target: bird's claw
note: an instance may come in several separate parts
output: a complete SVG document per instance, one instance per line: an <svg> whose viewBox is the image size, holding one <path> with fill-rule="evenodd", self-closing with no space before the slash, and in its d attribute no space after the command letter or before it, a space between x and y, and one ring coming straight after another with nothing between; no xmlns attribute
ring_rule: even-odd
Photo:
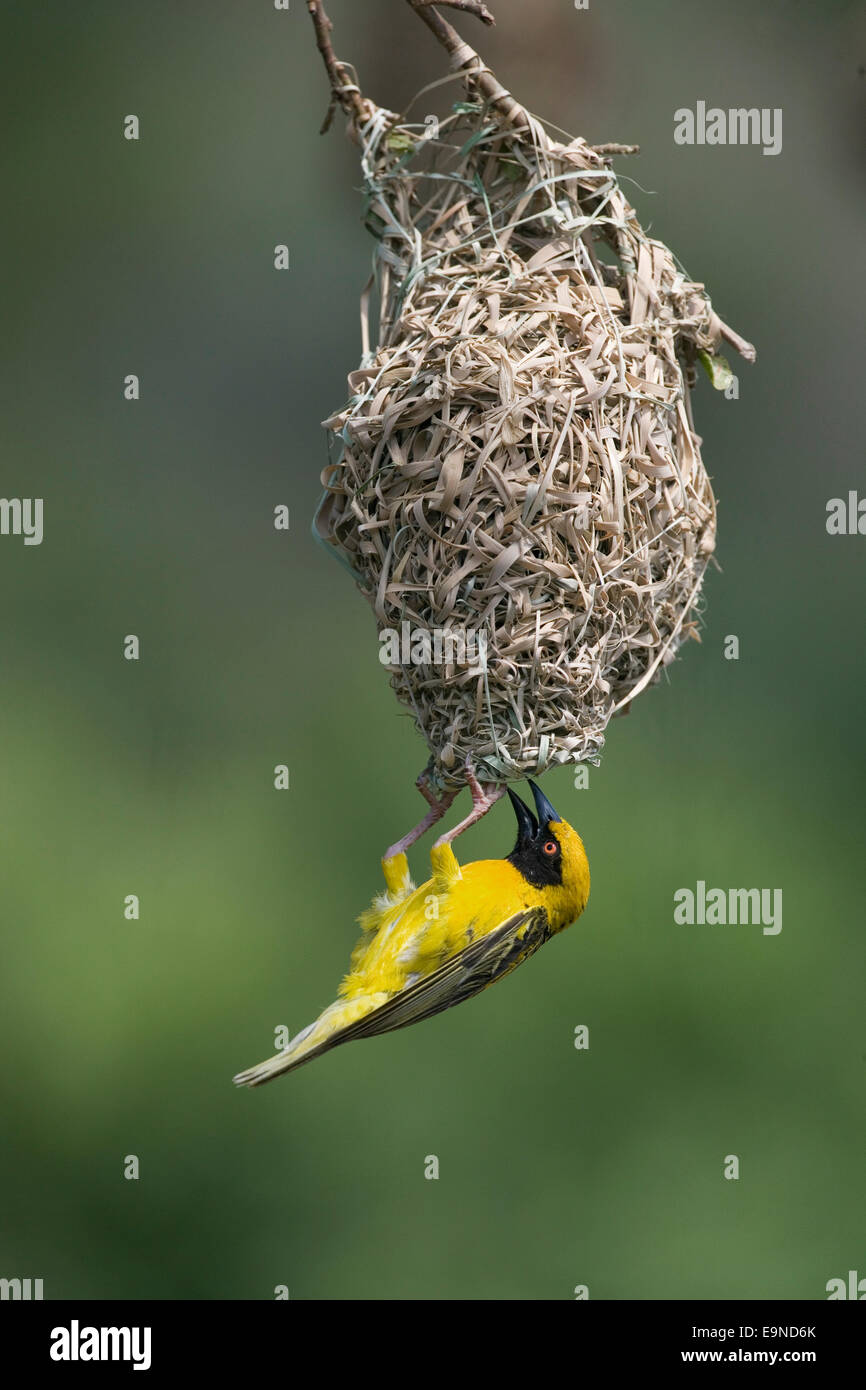
<svg viewBox="0 0 866 1390"><path fill-rule="evenodd" d="M423 819L405 835L386 850L383 863L398 855L403 854L445 815L456 795L456 790L447 790L438 797L430 785L429 767L423 770L416 780L416 786L431 807Z"/></svg>
<svg viewBox="0 0 866 1390"><path fill-rule="evenodd" d="M472 800L472 811L452 829L439 837L435 843L436 848L451 843L468 828L479 821L504 794L504 788L494 783L482 784L477 778L471 760L467 757L465 768L466 781Z"/></svg>

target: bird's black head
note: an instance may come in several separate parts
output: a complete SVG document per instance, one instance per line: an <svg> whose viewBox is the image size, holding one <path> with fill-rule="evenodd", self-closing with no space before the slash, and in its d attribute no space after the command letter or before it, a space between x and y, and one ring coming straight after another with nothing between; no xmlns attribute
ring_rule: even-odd
<svg viewBox="0 0 866 1390"><path fill-rule="evenodd" d="M533 814L525 803L508 787L508 791L518 823L518 838L514 849L507 859L533 887L540 888L563 884L562 848L551 826L561 823L561 818L535 783L529 780L535 803L537 816Z"/></svg>

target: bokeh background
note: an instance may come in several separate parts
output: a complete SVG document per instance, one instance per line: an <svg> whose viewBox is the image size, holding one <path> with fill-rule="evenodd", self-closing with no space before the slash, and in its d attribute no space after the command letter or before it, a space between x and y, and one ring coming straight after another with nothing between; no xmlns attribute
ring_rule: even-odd
<svg viewBox="0 0 866 1390"><path fill-rule="evenodd" d="M378 664L374 620L347 576L309 536L327 444L319 422L340 403L359 352L357 301L372 255L360 218L357 163L341 126L318 136L328 97L304 5L47 2L2 14L4 268L2 495L45 498L45 543L0 538L2 922L0 1276L43 1277L46 1297L266 1298L279 1283L306 1299L567 1299L584 1283L593 1299L824 1298L827 1279L866 1268L864 1232L864 567L866 538L826 535L826 500L865 487L862 428L862 188L859 171L866 36L856 5L800 0L594 0L586 13L564 0L496 0L497 30L462 26L525 104L573 134L641 143L641 156L619 162L640 215L710 288L717 310L760 348L757 367L741 365L738 402L700 385L694 407L720 503L719 564L707 579L704 635L610 733L603 764L578 791L567 768L549 775L545 790L585 835L594 891L583 921L495 991L424 1026L346 1048L261 1092L236 1093L231 1074L271 1053L276 1026L301 1027L332 997L387 843L423 810L412 783L425 752ZM330 1L338 54L355 62L368 93L395 109L445 71L442 54L400 0ZM674 146L673 110L696 103L784 108L784 152ZM784 930L675 925L672 893L696 883L784 889ZM498 808L463 844L473 858L512 847L511 812ZM273 531L275 504L291 506L290 534ZM141 402L123 401L126 373L141 375ZM274 764L290 765L291 791L273 790ZM273 270L274 245L290 245L291 271ZM141 637L140 662L122 659L125 634ZM126 113L141 118L139 143L121 138ZM128 893L141 895L141 921L123 919ZM740 1181L723 1180L725 1155L740 1156ZM740 636L740 661L722 658L727 634ZM590 1026L590 1050L574 1050L576 1025ZM127 1154L140 1158L139 1181L122 1177Z"/></svg>

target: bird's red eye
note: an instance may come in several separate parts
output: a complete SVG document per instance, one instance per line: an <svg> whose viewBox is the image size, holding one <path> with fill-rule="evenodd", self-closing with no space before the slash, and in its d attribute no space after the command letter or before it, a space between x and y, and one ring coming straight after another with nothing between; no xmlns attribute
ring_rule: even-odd
<svg viewBox="0 0 866 1390"><path fill-rule="evenodd" d="M550 840L543 845L543 852L547 855L551 856L556 854L558 849L557 842Z"/></svg>

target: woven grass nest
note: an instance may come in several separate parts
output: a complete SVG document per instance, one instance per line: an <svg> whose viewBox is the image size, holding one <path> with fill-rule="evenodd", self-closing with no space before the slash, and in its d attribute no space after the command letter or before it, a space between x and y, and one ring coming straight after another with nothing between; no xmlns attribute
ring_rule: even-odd
<svg viewBox="0 0 866 1390"><path fill-rule="evenodd" d="M429 779L434 788L462 786L468 759L480 780L500 784L559 764L599 761L609 720L653 682L696 628L700 586L715 545L716 506L692 419L690 395L698 355L718 382L725 364L712 362L724 336L750 358L755 352L717 318L702 285L688 279L665 244L646 236L610 165L611 148L557 139L503 89L462 42L452 58L466 95L437 126L396 116L361 97L348 69L339 64L353 136L360 145L368 227L376 239L375 276L362 301L363 362L348 377L350 400L325 423L335 442L316 523L318 534L345 561L372 606L380 632L453 634L453 649L391 664L391 684L430 747Z"/></svg>

